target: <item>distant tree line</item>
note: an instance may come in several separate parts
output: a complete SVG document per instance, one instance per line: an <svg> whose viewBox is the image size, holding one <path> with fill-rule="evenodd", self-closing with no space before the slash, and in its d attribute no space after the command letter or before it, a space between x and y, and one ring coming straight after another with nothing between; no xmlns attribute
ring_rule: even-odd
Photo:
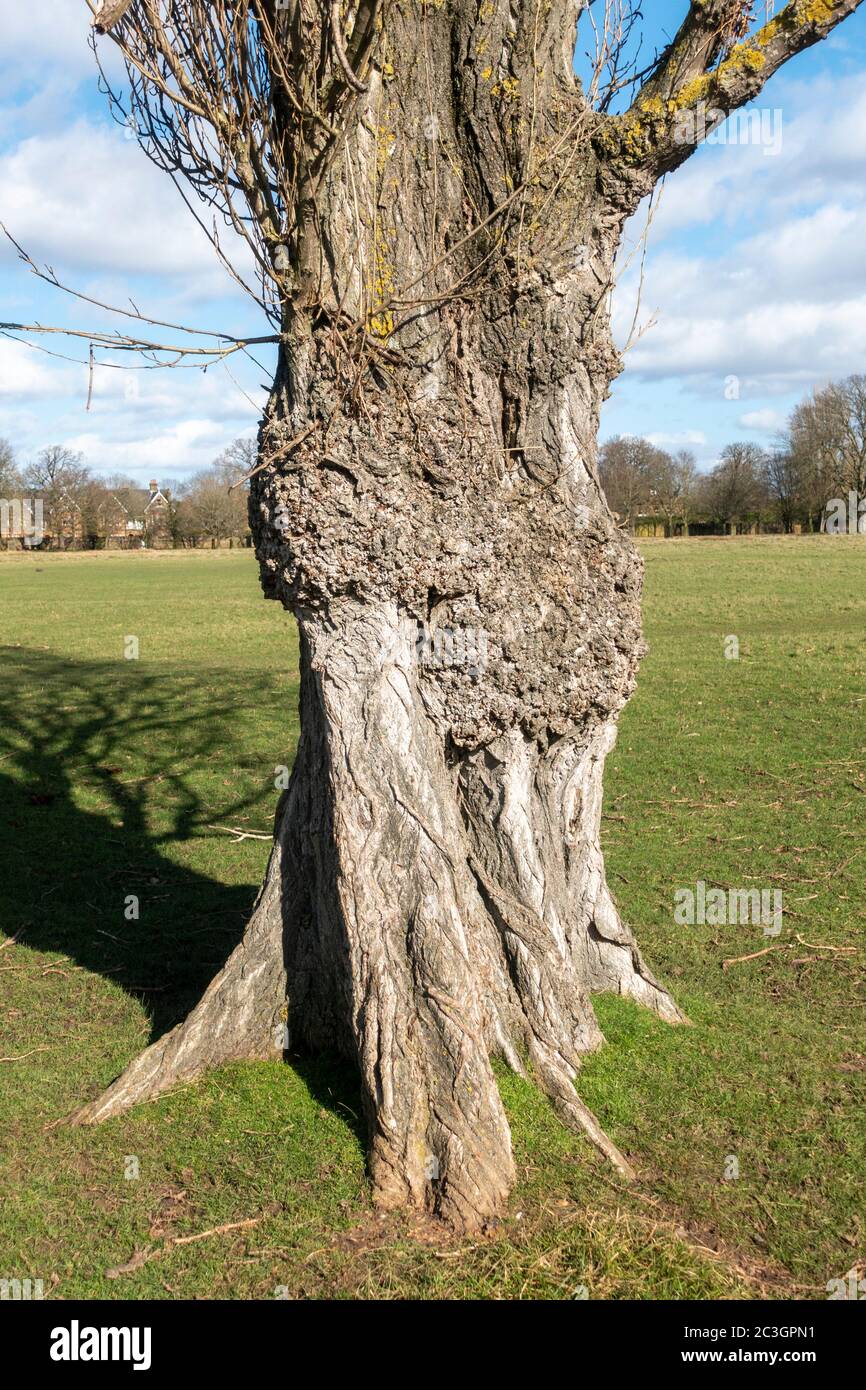
<svg viewBox="0 0 866 1390"><path fill-rule="evenodd" d="M152 481L147 487L123 474L96 477L82 456L58 444L44 449L33 460L19 465L9 442L0 438L0 500L9 505L16 499L41 499L45 547L71 549L140 548L176 548L250 543L247 509L248 484L229 490L230 485L242 479L256 464L256 442L242 437L229 445L209 466L184 481ZM4 506L5 525L0 530L0 546L13 547L34 543L32 537L10 529L11 506Z"/></svg>
<svg viewBox="0 0 866 1390"><path fill-rule="evenodd" d="M724 447L717 464L707 473L698 473L693 453L684 449L672 454L639 437L616 437L607 441L600 452L600 476L609 504L625 527L634 532L671 535L742 533L751 531L814 532L824 528L834 499L866 498L866 375L854 375L813 392L793 410L785 429L770 450L742 441Z"/></svg>
<svg viewBox="0 0 866 1390"><path fill-rule="evenodd" d="M617 436L602 445L599 473L609 504L625 528L637 533L673 535L738 533L754 531L813 532L823 529L833 499L866 498L866 375L854 375L813 392L793 410L786 428L770 450L748 442L732 442L722 450L718 463L707 473L699 473L691 451L667 452L644 438ZM242 437L229 445L210 466L186 480L151 483L149 490L125 475L95 476L81 456L58 444L42 450L33 460L19 466L10 443L0 438L0 502L27 496L42 498L46 545L56 548L198 547L249 542L246 485L228 490L256 464L256 442ZM9 533L8 523L0 532L0 546L21 546L25 537Z"/></svg>

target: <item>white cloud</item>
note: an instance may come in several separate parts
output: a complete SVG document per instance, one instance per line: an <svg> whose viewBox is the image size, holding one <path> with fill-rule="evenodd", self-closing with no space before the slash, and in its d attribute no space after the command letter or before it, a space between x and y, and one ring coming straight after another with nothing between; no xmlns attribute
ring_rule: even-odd
<svg viewBox="0 0 866 1390"><path fill-rule="evenodd" d="M750 380L753 390L766 388L767 378L784 382L787 388L846 374L856 369L866 356L866 293L833 304L814 299L784 301L778 297L746 309L736 287L728 282L725 293L709 303L699 292L684 298L669 312L661 311L657 326L644 336L628 356L632 371L647 377L675 377L687 384L690 379L713 378L721 394L730 378Z"/></svg>
<svg viewBox="0 0 866 1390"><path fill-rule="evenodd" d="M766 433L775 433L783 428L785 423L784 417L772 408L764 408L746 412L738 418L740 426Z"/></svg>
<svg viewBox="0 0 866 1390"><path fill-rule="evenodd" d="M149 434L141 434L127 440L112 439L104 430L84 432L65 437L67 446L83 454L87 463L97 472L108 473L119 472L142 478L146 474L156 477L181 476L207 466L240 431L227 431L224 425L211 419L184 419Z"/></svg>
<svg viewBox="0 0 866 1390"><path fill-rule="evenodd" d="M266 394L258 383L258 372L239 363L232 370L239 384L232 381L223 368L213 367L206 373L185 370L128 372L97 367L94 375L91 408L87 412L88 376L87 366L56 363L26 346L0 339L0 436L8 438L22 460L57 441L84 454L86 463L97 473L125 472L140 478L154 472L179 478L208 465L234 437L254 434Z"/></svg>
<svg viewBox="0 0 866 1390"><path fill-rule="evenodd" d="M19 0L5 0L0 9L0 63L19 76L35 71L43 74L46 64L56 63L68 72L94 72L94 61L87 45L91 17L84 0L41 0L24 3Z"/></svg>
<svg viewBox="0 0 866 1390"><path fill-rule="evenodd" d="M132 294L145 311L171 322L232 331L268 331L256 306L234 287L171 184L115 126L79 119L70 127L30 137L0 157L0 217L37 261L51 264L64 282L102 302L123 305ZM57 440L82 450L95 470L142 472L169 467L175 476L201 467L257 417L252 401L262 403L261 371L240 357L231 361L233 382L226 369L126 372L98 365L94 374L91 411L85 415L89 381L86 365L64 364L25 346L0 342L0 429L24 455ZM124 321L47 288L32 278L7 244L0 245L0 285L6 302L4 317L113 331L130 328ZM87 359L87 340L36 339L80 359ZM138 324L129 330L168 341L184 340L179 333ZM21 407L37 398L43 407L35 417Z"/></svg>
<svg viewBox="0 0 866 1390"><path fill-rule="evenodd" d="M707 443L706 436L702 431L688 429L683 431L670 433L662 432L650 432L645 436L651 444L661 448L680 448L694 446L702 446Z"/></svg>
<svg viewBox="0 0 866 1390"><path fill-rule="evenodd" d="M666 181L652 225L651 246L657 246L671 235L690 228L709 227L738 228L758 216L765 220L771 211L813 205L861 190L866 149L866 98L860 73L853 77L816 82L807 88L790 80L758 109L782 112L782 146L780 155L769 158L760 143L706 147ZM644 222L639 214L630 228L630 236L639 235Z"/></svg>
<svg viewBox="0 0 866 1390"><path fill-rule="evenodd" d="M50 359L44 358L32 349L23 344L7 339L0 339L0 397L8 398L16 402L38 398L50 398L56 394L58 387L58 372L48 365Z"/></svg>
<svg viewBox="0 0 866 1390"><path fill-rule="evenodd" d="M204 233L194 222L169 179L149 162L133 141L125 141L119 129L80 119L69 129L25 139L0 159L0 216L20 244L37 260L49 260L54 266L131 275L157 274L198 278L208 283L211 293L225 293L231 285ZM226 247L242 252L230 234Z"/></svg>
<svg viewBox="0 0 866 1390"><path fill-rule="evenodd" d="M718 147L701 153L668 181L650 231L642 316L657 320L627 355L628 370L647 379L673 378L703 395L722 394L727 377L736 376L752 396L787 393L861 368L866 349L866 186L866 96L859 77L814 83L808 90L790 83L774 98L785 114L783 153L768 160L759 145ZM638 270L636 262L623 276L614 298L614 328L619 342L626 340L634 309ZM629 232L638 235L643 225L635 218Z"/></svg>

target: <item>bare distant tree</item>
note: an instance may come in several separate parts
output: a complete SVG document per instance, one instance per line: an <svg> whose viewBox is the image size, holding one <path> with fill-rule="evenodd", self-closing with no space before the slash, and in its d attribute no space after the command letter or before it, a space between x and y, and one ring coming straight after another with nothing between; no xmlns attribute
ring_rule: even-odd
<svg viewBox="0 0 866 1390"><path fill-rule="evenodd" d="M650 192L693 152L699 105L729 113L755 97L786 60L829 34L860 0L792 0L758 29L744 0L692 0L664 51L630 62L642 29L639 3L375 0L133 0L106 38L127 62L134 127L155 162L199 195L246 240L258 271L249 289L270 317L279 357L250 491L250 514L265 594L291 608L301 626L301 737L290 788L279 805L273 856L246 937L185 1023L147 1050L79 1119L95 1122L225 1059L337 1048L358 1062L369 1129L371 1183L381 1206L428 1206L460 1229L479 1228L500 1210L516 1173L491 1054L537 1079L566 1121L582 1128L623 1174L630 1167L574 1091L580 1059L603 1041L590 997L608 989L675 1021L683 1016L644 962L608 891L599 839L603 765L639 664L641 564L626 534L614 524L599 484L596 441L601 405L622 365L611 336L609 303L622 227ZM593 22L599 41L595 75L585 88L574 77L575 42ZM214 354L247 349L234 339Z"/></svg>
<svg viewBox="0 0 866 1390"><path fill-rule="evenodd" d="M231 442L208 468L195 475L184 484L183 492L189 528L199 536L217 543L222 540L247 535L249 530L248 511L248 483L244 481L255 467L258 459L258 446L256 440L240 437Z"/></svg>
<svg viewBox="0 0 866 1390"><path fill-rule="evenodd" d="M668 456L643 438L628 436L617 436L606 442L600 451L599 464L599 477L609 507L616 513L629 532L633 532L638 515L655 510L655 499L653 495L657 481L670 460Z"/></svg>
<svg viewBox="0 0 866 1390"><path fill-rule="evenodd" d="M691 451L681 450L674 456L659 450L659 456L652 470L652 491L656 508L665 518L665 529L668 536L672 535L677 524L682 525L684 534L688 534L689 523L694 505L697 474L695 458Z"/></svg>
<svg viewBox="0 0 866 1390"><path fill-rule="evenodd" d="M763 482L765 460L762 448L750 443L733 443L723 449L720 460L707 479L706 500L714 520L731 530L757 516L765 497Z"/></svg>
<svg viewBox="0 0 866 1390"><path fill-rule="evenodd" d="M6 439L0 438L0 498L9 499L19 496L23 487L23 479L17 465L14 451L11 445Z"/></svg>
<svg viewBox="0 0 866 1390"><path fill-rule="evenodd" d="M225 481L227 486L236 485L250 474L258 462L258 444L256 438L240 437L230 443L214 462L213 468Z"/></svg>
<svg viewBox="0 0 866 1390"><path fill-rule="evenodd" d="M784 531L790 534L803 506L803 486L804 480L797 455L782 447L766 453L763 464L763 475L767 494L775 504Z"/></svg>
<svg viewBox="0 0 866 1390"><path fill-rule="evenodd" d="M811 477L813 493L820 497L819 511L834 497L846 497L849 490L866 496L866 375L856 374L817 391L794 410L789 425L789 448L805 481Z"/></svg>
<svg viewBox="0 0 866 1390"><path fill-rule="evenodd" d="M57 534L65 533L79 542L84 539L86 524L83 512L86 494L92 480L92 476L81 455L59 444L45 448L23 469L23 480L27 491L43 497L45 522L47 528Z"/></svg>
<svg viewBox="0 0 866 1390"><path fill-rule="evenodd" d="M211 541L213 545L218 545L221 541L244 535L247 529L247 513L246 498L228 491L223 467L216 466L193 477L185 490L184 506L189 515L189 529L200 537ZM236 477L236 472L232 471L229 476Z"/></svg>
<svg viewBox="0 0 866 1390"><path fill-rule="evenodd" d="M102 476L102 484L106 491L113 492L133 490L140 486L130 475L119 473L113 473Z"/></svg>
<svg viewBox="0 0 866 1390"><path fill-rule="evenodd" d="M33 461L25 466L24 475L27 486L47 493L56 488L72 489L82 485L87 481L90 475L81 455L61 445L53 445L42 450Z"/></svg>
<svg viewBox="0 0 866 1390"><path fill-rule="evenodd" d="M22 476L17 466L13 449L7 440L0 438L0 547L5 548L19 543L19 533L14 521L10 522L10 517L14 517L14 510L17 502L20 506L24 487Z"/></svg>

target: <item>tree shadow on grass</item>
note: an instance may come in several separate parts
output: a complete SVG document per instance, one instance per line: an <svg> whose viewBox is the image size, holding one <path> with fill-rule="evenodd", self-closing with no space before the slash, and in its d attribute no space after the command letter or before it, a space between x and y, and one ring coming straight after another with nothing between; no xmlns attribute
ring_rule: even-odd
<svg viewBox="0 0 866 1390"><path fill-rule="evenodd" d="M202 835L219 837L219 855L237 855L241 848L208 826L239 823L254 805L256 826L264 830L269 822L259 790L243 797L229 782L231 768L260 767L264 759L243 754L243 732L253 710L268 705L285 709L285 694L262 673L252 689L248 673L197 670L190 676L170 666L150 671L135 662L76 661L18 647L0 648L0 931L34 949L61 953L91 972L102 974L144 1002L151 1018L151 1041L185 1018L243 935L260 884L263 853L248 857L248 881L232 887L172 861L164 847ZM357 1070L336 1057L293 1057L290 1063L319 1104L342 1117L363 1146L366 1130L361 1118ZM128 921L123 911L129 894L139 897L140 916Z"/></svg>
<svg viewBox="0 0 866 1390"><path fill-rule="evenodd" d="M189 676L172 668L149 672L136 663L75 661L21 648L3 648L0 659L0 929L36 949L62 952L87 969L104 974L147 1002L155 1038L185 1016L239 940L251 910L259 882L230 887L179 865L161 851L166 844L204 834L211 823L236 824L261 795L239 797L221 784L202 798L202 769L224 780L227 768L244 760L235 730L253 701L268 700L270 692L227 670L218 672L219 703L200 670ZM139 898L139 919L127 920L124 911L130 894ZM235 849L224 834L226 855Z"/></svg>

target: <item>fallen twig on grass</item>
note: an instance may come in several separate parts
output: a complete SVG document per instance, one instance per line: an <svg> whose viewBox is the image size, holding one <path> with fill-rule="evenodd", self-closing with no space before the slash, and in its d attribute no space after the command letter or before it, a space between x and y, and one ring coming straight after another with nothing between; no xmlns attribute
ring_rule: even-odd
<svg viewBox="0 0 866 1390"><path fill-rule="evenodd" d="M835 952L848 954L855 953L857 948L854 946L835 946L828 944L820 944L810 943L806 941L798 934L796 934L795 940L802 946L812 950L827 950Z"/></svg>
<svg viewBox="0 0 866 1390"><path fill-rule="evenodd" d="M36 1053L49 1051L50 1049L46 1046L39 1046L17 1056L0 1057L0 1063L13 1063L21 1061L30 1056Z"/></svg>
<svg viewBox="0 0 866 1390"><path fill-rule="evenodd" d="M134 1272L161 1251L153 1251L150 1246L143 1249L135 1251L126 1263L105 1270L105 1277L111 1279L117 1278L124 1274Z"/></svg>
<svg viewBox="0 0 866 1390"><path fill-rule="evenodd" d="M189 1236L172 1238L167 1244L174 1245L185 1245L215 1235L221 1235L237 1229L258 1225L263 1218L256 1218L250 1218L237 1222L229 1223Z"/></svg>
<svg viewBox="0 0 866 1390"><path fill-rule="evenodd" d="M235 838L235 842L239 842L246 839L253 839L269 841L273 839L273 834L261 832L247 831L240 828L212 824L208 824L206 828L223 831L227 833L232 834Z"/></svg>
<svg viewBox="0 0 866 1390"><path fill-rule="evenodd" d="M729 958L722 961L722 968L725 969L734 964L749 961L765 955L771 952L788 949L785 945L768 946L760 951L733 958Z"/></svg>
<svg viewBox="0 0 866 1390"><path fill-rule="evenodd" d="M212 1236L226 1234L235 1230L252 1227L260 1223L263 1217L256 1217L215 1227L189 1236L169 1238L160 1246L154 1248L150 1247L135 1251L128 1261L123 1264L105 1270L105 1278L115 1279L125 1274L134 1272L148 1262L161 1256L176 1247L189 1244Z"/></svg>
<svg viewBox="0 0 866 1390"><path fill-rule="evenodd" d="M771 952L789 950L794 948L794 942L788 942L766 947L761 950L738 957L722 960L722 968L726 969L733 964L745 962L756 959ZM858 948L851 946L840 947L830 946L819 946L805 941L798 933L795 938L798 944L810 950L827 950L842 954L848 959ZM792 959L791 963L795 964L810 963L817 961L829 962L833 957L816 955L811 957L799 957Z"/></svg>

